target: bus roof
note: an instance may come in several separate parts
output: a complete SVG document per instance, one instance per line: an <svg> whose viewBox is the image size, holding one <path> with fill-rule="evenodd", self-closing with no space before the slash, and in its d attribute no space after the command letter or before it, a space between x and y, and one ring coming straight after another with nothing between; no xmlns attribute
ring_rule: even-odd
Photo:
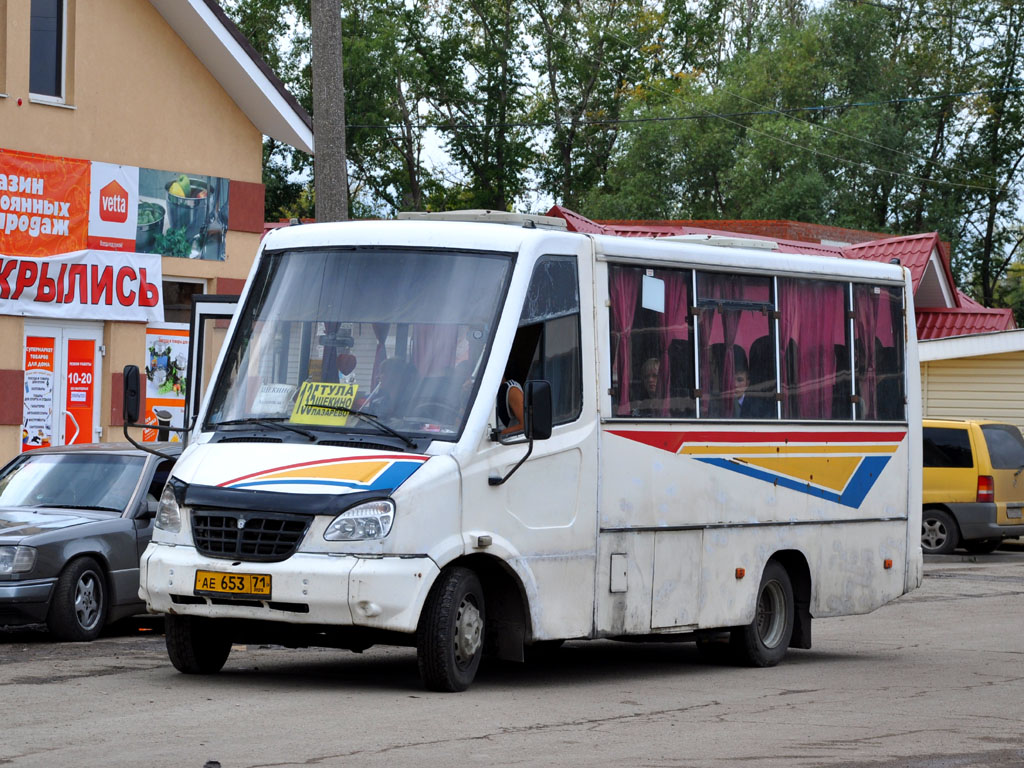
<svg viewBox="0 0 1024 768"><path fill-rule="evenodd" d="M902 267L875 262L813 255L785 253L742 247L727 247L675 240L571 233L514 224L473 221L403 220L373 220L310 224L279 228L267 234L262 243L266 250L327 247L342 245L398 247L440 247L472 251L518 252L530 243L535 248L554 246L558 241L575 250L581 238L593 240L598 259L626 263L706 267L745 272L765 272L873 282L904 283Z"/></svg>

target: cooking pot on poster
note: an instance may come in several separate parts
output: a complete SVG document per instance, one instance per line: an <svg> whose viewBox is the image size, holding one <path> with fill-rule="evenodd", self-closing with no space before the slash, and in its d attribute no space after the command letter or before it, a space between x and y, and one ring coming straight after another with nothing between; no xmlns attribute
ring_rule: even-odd
<svg viewBox="0 0 1024 768"><path fill-rule="evenodd" d="M173 179L165 184L169 227L177 229L184 228L186 238L192 240L207 224L210 189L207 182L203 180L189 177L189 187L187 196L182 196L171 191L171 187L175 184L180 191L181 187L177 179Z"/></svg>

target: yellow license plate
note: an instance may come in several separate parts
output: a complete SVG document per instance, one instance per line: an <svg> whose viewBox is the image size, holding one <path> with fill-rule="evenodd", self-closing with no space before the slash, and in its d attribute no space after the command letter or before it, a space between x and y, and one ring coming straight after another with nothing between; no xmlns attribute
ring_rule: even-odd
<svg viewBox="0 0 1024 768"><path fill-rule="evenodd" d="M271 594L271 576L266 574L239 574L200 570L196 572L194 590L195 594L211 594L269 598Z"/></svg>

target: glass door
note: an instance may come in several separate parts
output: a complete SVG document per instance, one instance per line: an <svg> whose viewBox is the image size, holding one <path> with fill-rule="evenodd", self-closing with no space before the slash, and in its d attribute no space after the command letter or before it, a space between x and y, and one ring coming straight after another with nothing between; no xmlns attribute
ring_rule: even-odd
<svg viewBox="0 0 1024 768"><path fill-rule="evenodd" d="M101 398L102 344L102 324L46 324L26 323L24 351L25 379L23 409L22 451L53 445L65 445L96 442L101 436L99 416Z"/></svg>

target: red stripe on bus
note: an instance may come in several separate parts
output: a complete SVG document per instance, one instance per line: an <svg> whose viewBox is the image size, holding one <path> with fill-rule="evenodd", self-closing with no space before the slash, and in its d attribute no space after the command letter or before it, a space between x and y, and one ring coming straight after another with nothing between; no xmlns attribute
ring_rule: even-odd
<svg viewBox="0 0 1024 768"><path fill-rule="evenodd" d="M816 444L839 443L900 443L906 435L906 431L898 432L705 432L656 432L637 430L608 430L609 433L666 450L677 451L685 443L710 444L729 443L733 444L766 443L805 443Z"/></svg>

